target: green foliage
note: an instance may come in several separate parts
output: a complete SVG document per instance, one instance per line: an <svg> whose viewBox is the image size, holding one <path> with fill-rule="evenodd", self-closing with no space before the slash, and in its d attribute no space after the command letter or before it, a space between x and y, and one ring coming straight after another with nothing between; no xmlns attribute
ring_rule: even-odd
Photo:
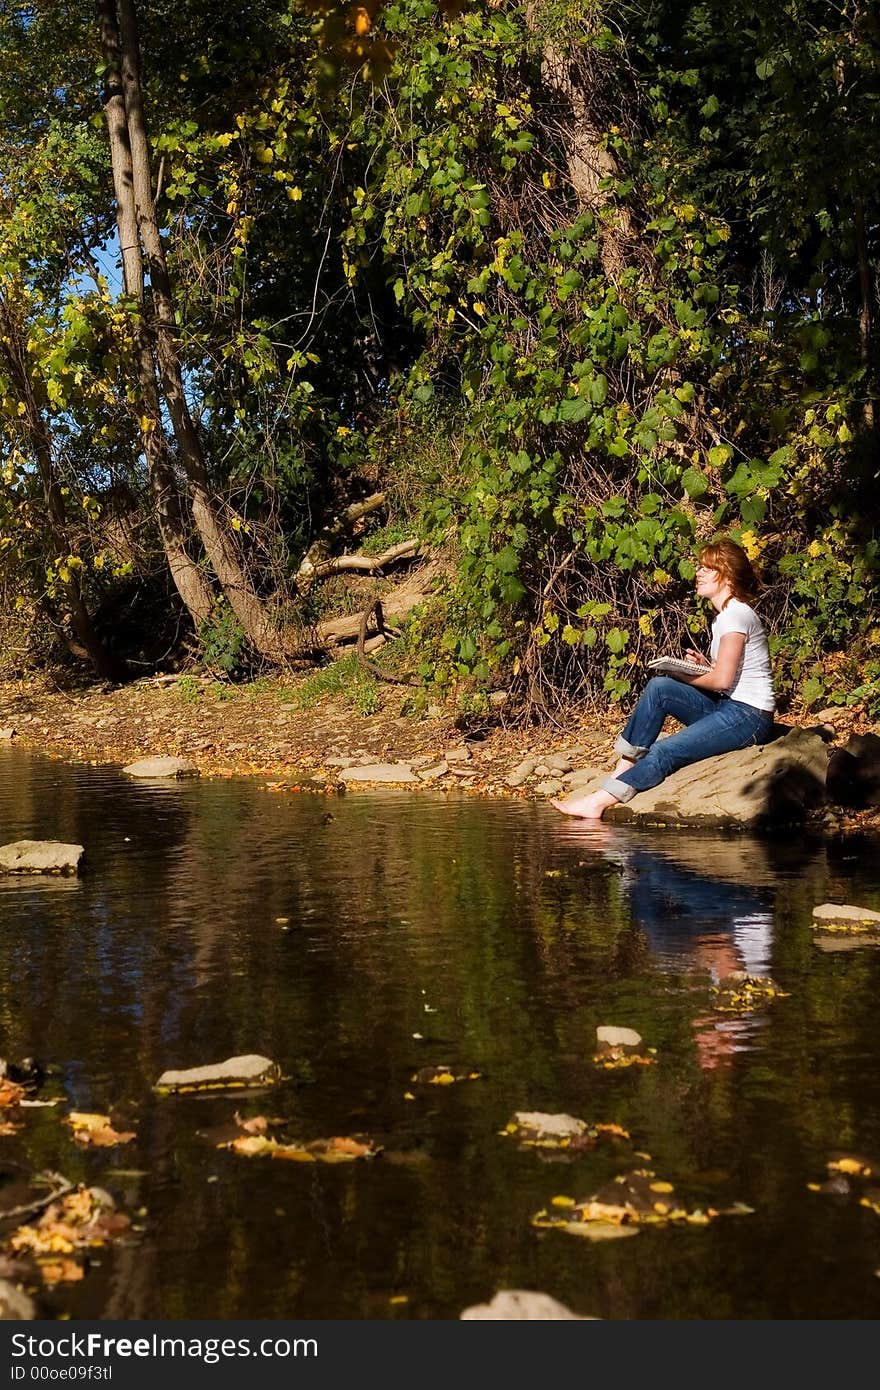
<svg viewBox="0 0 880 1390"><path fill-rule="evenodd" d="M342 696L350 706L363 716L369 716L378 710L380 701L378 682L362 667L355 653L339 659L320 669L306 679L291 693L293 701L302 710L313 708L326 697Z"/></svg>
<svg viewBox="0 0 880 1390"><path fill-rule="evenodd" d="M216 605L212 620L200 626L198 635L204 664L209 668L218 669L230 677L240 671L247 649L245 635L231 607L224 601Z"/></svg>
<svg viewBox="0 0 880 1390"><path fill-rule="evenodd" d="M654 0L642 7L602 0L438 9L435 0L394 0L365 10L260 0L218 23L199 0L141 6L149 121L162 174L159 204L178 306L178 348L199 423L215 501L264 592L283 592L310 539L352 497L382 486L389 498L384 523L362 543L373 555L418 530L456 559L453 580L410 628L412 660L426 681L472 701L493 685L514 686L538 709L566 696L621 700L642 679L644 658L698 627L692 600L694 548L720 530L738 537L767 573L766 608L786 689L810 702L873 698L874 681L826 659L836 649L867 660L878 596L878 355L870 292L880 250L880 199L868 172L880 164L880 46L876 16L867 5L770 7L748 0ZM142 403L130 375L136 310L98 270L114 222L92 10L37 3L0 15L0 291L12 305L35 413L0 353L0 574L13 604L60 603L72 581L99 604L128 574L151 575L160 552L141 452ZM247 661L242 636L227 607L200 632L206 664L231 675ZM36 463L40 429L59 472L61 519L52 532ZM587 190L570 154L580 140L603 176ZM358 673L351 683L365 705L378 698ZM565 81L554 87L548 42Z"/></svg>
<svg viewBox="0 0 880 1390"><path fill-rule="evenodd" d="M194 703L201 699L203 692L203 687L196 677L185 675L179 678L175 686L176 691L180 698L188 703Z"/></svg>

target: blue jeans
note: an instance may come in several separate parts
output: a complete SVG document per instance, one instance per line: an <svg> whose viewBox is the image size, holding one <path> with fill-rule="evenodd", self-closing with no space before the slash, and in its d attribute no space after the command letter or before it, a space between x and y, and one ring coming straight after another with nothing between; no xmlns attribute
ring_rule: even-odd
<svg viewBox="0 0 880 1390"><path fill-rule="evenodd" d="M771 735L774 721L772 713L692 686L669 677L658 677L649 681L632 715L615 745L615 750L636 764L618 777L610 777L602 784L618 801L626 802L638 793L659 784L674 771L713 756L767 742ZM656 742L668 714L687 726L667 738Z"/></svg>

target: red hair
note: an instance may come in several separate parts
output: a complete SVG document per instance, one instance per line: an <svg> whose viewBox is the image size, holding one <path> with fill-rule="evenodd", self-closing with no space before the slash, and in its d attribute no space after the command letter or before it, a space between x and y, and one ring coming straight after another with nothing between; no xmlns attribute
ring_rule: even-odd
<svg viewBox="0 0 880 1390"><path fill-rule="evenodd" d="M746 552L740 545L728 539L724 539L704 546L700 551L698 557L699 563L715 571L728 583L735 598L750 604L757 595L761 586L759 577Z"/></svg>

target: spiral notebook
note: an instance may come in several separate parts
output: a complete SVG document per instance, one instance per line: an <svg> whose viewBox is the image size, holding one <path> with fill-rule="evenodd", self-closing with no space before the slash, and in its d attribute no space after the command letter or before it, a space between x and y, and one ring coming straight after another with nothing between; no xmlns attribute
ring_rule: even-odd
<svg viewBox="0 0 880 1390"><path fill-rule="evenodd" d="M648 664L649 669L660 675L676 676L687 675L699 675L707 673L712 667L686 659L664 656L651 660Z"/></svg>

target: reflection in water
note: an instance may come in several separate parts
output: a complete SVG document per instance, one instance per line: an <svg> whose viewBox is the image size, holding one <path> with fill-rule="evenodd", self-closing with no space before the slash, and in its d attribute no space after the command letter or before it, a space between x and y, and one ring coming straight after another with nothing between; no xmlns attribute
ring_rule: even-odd
<svg viewBox="0 0 880 1390"><path fill-rule="evenodd" d="M706 971L715 984L735 971L764 976L770 974L774 919L772 871L760 844L749 840L712 842L710 854L700 842L665 844L661 836L652 841L602 824L584 826L578 838L583 847L618 867L634 923L643 935L658 969L673 972L696 969ZM736 1051L746 1048L760 1020L756 1017L725 1017L709 1014L694 1020L694 1035L701 1064L707 1070L729 1061Z"/></svg>
<svg viewBox="0 0 880 1390"><path fill-rule="evenodd" d="M864 1212L842 1232L839 1212L806 1198L827 1151L841 1144L880 1155L880 1052L874 1004L880 985L880 953L827 957L811 948L810 908L832 897L880 907L880 872L873 858L829 861L824 849L579 826L539 806L443 795L355 794L334 801L331 823L324 797L267 796L260 784L239 780L138 787L109 769L71 767L0 748L1 838L55 838L85 844L82 879L66 889L19 882L0 894L0 1057L35 1056L48 1067L62 1106L28 1112L19 1134L3 1138L3 1159L104 1186L145 1227L137 1245L106 1255L79 1284L45 1295L46 1316L451 1318L501 1287L543 1288L577 1311L609 1318L861 1316L880 1307L876 1217ZM532 1229L529 1217L561 1191L580 1198L614 1176L617 1157L596 1150L561 1168L498 1137L515 1110L564 1112L627 1127L663 1174L693 1203L744 1201L761 1210L761 1221L696 1233L653 1233L599 1247ZM284 1138L303 1140L364 1132L385 1147L375 1163L332 1166L249 1161L213 1147L212 1135L238 1112L284 1117ZM269 1094L158 1098L151 1087L161 1071L255 1051L279 1061L286 1079ZM711 980L735 966L771 974L790 995L737 1033L713 1012ZM657 1066L603 1074L591 1062L598 1023L632 1024L658 1051ZM120 1152L79 1149L59 1120L67 1108L114 1113L138 1138ZM440 1088L412 1084L419 1068L476 1065L480 1081Z"/></svg>

